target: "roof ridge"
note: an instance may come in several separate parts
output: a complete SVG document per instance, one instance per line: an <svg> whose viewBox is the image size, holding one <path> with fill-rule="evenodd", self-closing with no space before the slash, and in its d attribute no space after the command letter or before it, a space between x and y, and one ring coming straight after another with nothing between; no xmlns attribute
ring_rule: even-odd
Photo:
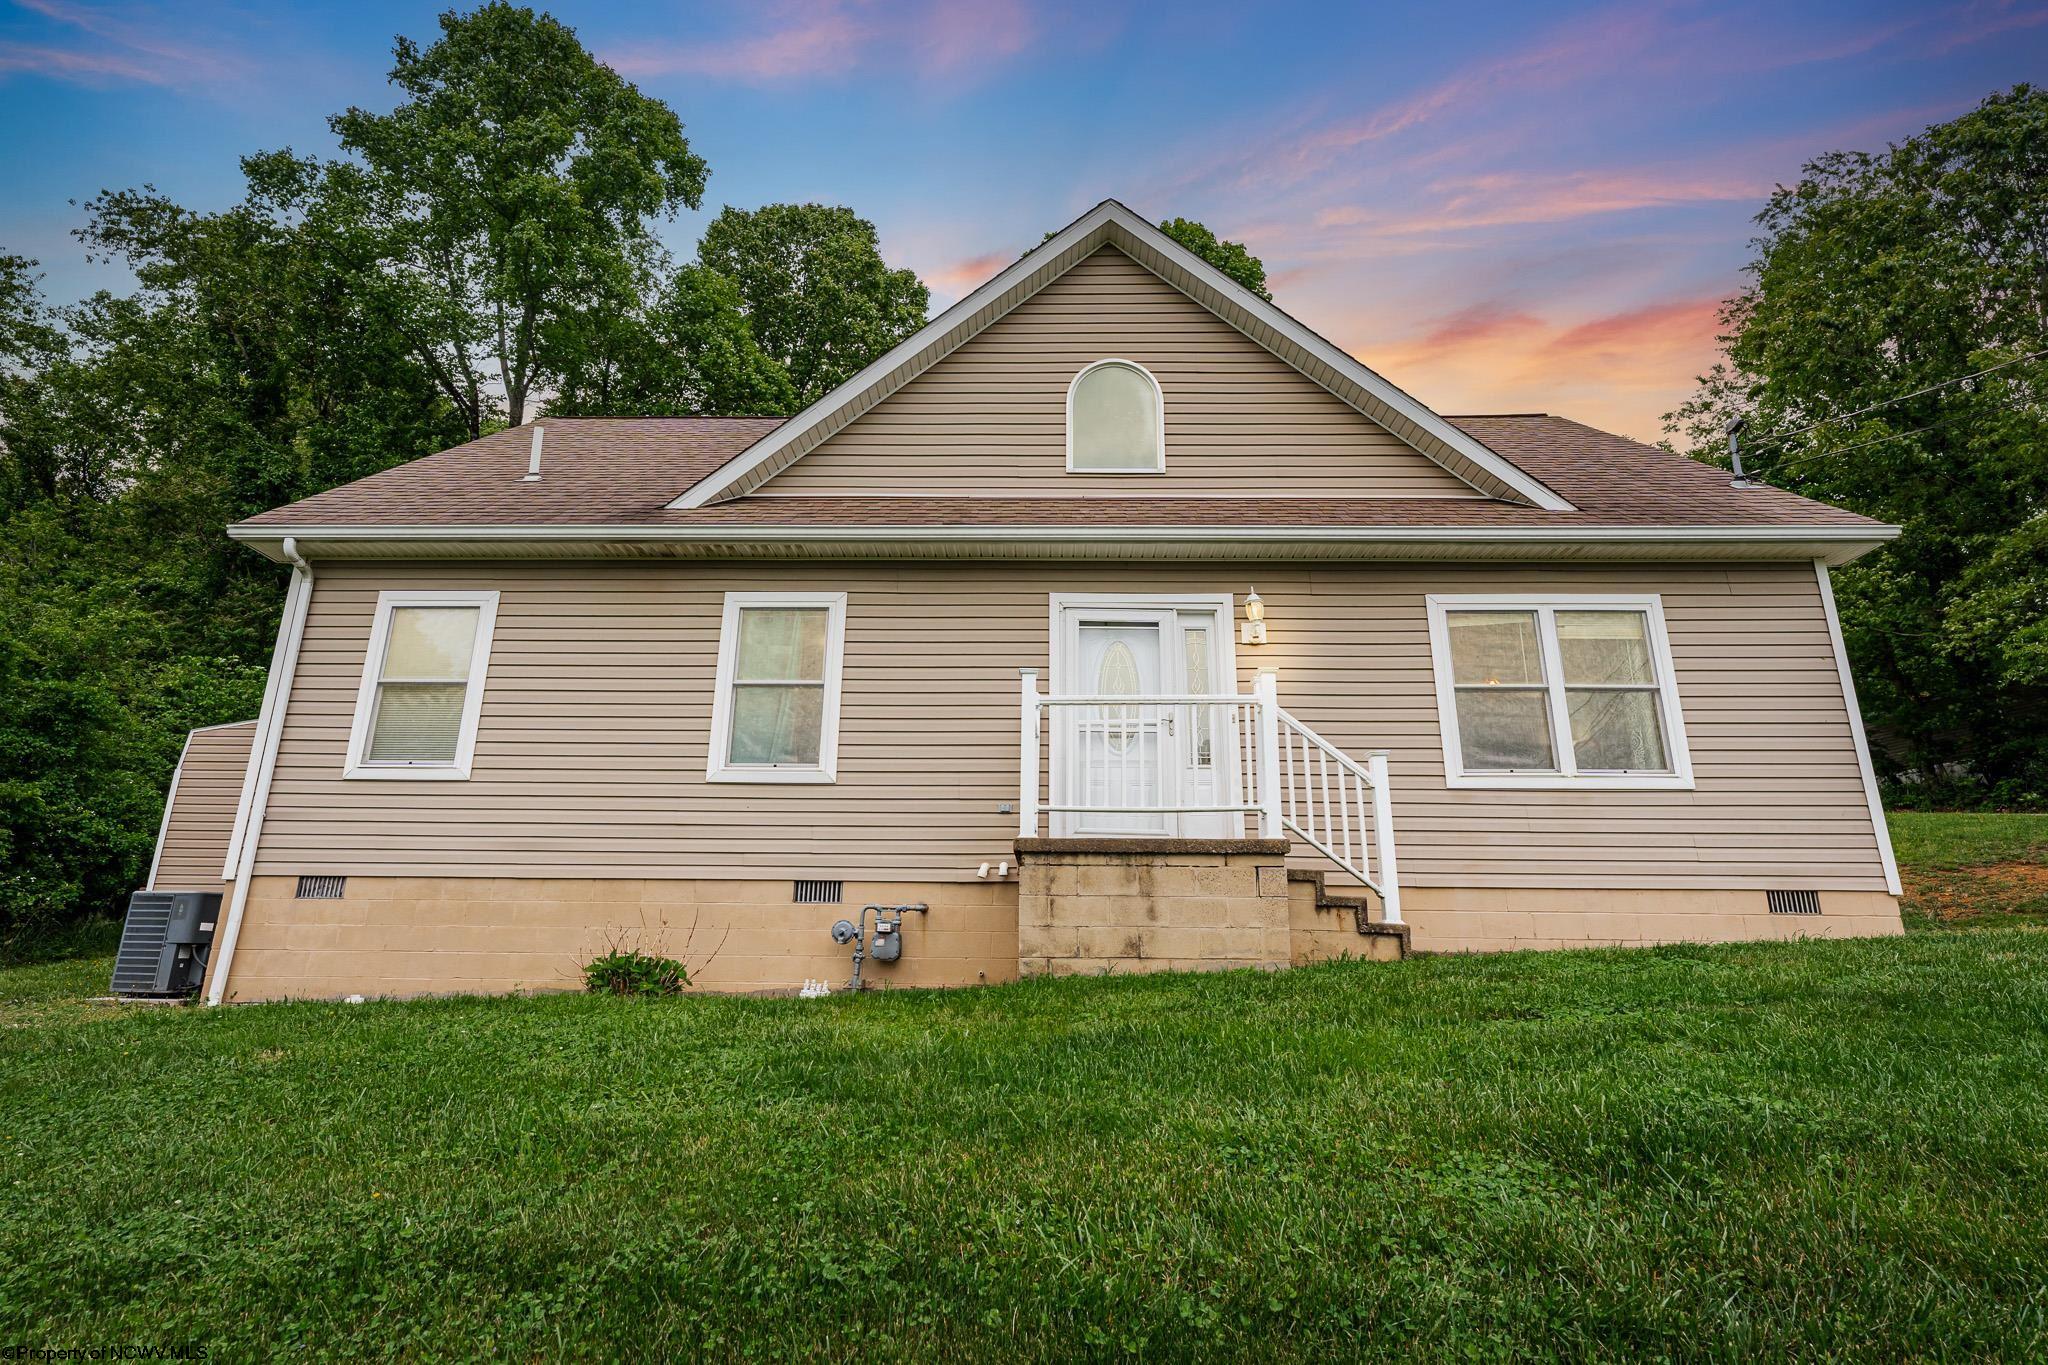
<svg viewBox="0 0 2048 1365"><path fill-rule="evenodd" d="M1448 420L1358 358L1271 301L1254 293L1118 200L1106 199L990 278L794 417L684 488L666 505L669 510L690 510L757 488L812 450L1056 280L1104 247L1115 248L1262 347L1478 491L1552 511L1570 511L1573 504L1538 475Z"/></svg>

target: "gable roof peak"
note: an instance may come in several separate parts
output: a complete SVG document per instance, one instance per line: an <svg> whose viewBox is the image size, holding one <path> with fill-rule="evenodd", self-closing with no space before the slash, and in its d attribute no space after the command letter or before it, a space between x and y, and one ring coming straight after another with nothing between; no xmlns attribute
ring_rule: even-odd
<svg viewBox="0 0 2048 1365"><path fill-rule="evenodd" d="M1117 247L1147 269L1468 484L1503 500L1555 511L1572 511L1572 504L1526 471L1442 417L1340 348L1194 254L1119 200L1107 197L830 392L691 486L668 505L672 510L692 509L744 495L771 478L1105 245Z"/></svg>

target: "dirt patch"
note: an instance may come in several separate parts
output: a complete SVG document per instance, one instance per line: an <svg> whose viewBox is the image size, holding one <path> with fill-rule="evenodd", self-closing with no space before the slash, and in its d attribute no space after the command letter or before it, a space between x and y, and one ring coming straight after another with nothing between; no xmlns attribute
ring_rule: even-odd
<svg viewBox="0 0 2048 1365"><path fill-rule="evenodd" d="M1960 927L1977 923L2023 920L2048 922L2048 864L2011 862L1968 868L1921 873L1908 870L1904 875L1904 909L1907 915L1933 925Z"/></svg>

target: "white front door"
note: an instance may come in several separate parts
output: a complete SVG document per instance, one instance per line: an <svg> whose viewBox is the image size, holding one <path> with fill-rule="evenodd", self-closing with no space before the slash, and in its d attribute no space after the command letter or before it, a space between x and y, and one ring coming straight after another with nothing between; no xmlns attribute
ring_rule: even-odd
<svg viewBox="0 0 2048 1365"><path fill-rule="evenodd" d="M1229 766L1236 748L1217 732L1229 726L1228 709L1140 702L1122 706L1106 703L1054 709L1054 803L1092 807L1056 822L1069 835L1229 836L1241 829L1241 819L1226 812L1169 809L1225 804L1234 784ZM1229 668L1217 608L1090 605L1063 608L1056 691L1066 696L1133 697L1228 694Z"/></svg>

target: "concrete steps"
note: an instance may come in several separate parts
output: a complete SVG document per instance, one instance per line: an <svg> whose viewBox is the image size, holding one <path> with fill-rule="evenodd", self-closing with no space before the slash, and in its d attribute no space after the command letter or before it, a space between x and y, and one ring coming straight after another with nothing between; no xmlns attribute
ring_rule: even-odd
<svg viewBox="0 0 2048 1365"><path fill-rule="evenodd" d="M1374 917L1380 907L1376 896L1367 891L1333 891L1327 886L1325 874L1319 870L1288 868L1287 875L1297 941L1296 962L1348 955L1385 961L1400 960L1411 952L1409 926L1389 925ZM1343 916L1351 933L1367 941L1348 952L1341 947L1341 941L1326 925L1329 916ZM1315 927L1303 933L1303 913L1309 914Z"/></svg>

